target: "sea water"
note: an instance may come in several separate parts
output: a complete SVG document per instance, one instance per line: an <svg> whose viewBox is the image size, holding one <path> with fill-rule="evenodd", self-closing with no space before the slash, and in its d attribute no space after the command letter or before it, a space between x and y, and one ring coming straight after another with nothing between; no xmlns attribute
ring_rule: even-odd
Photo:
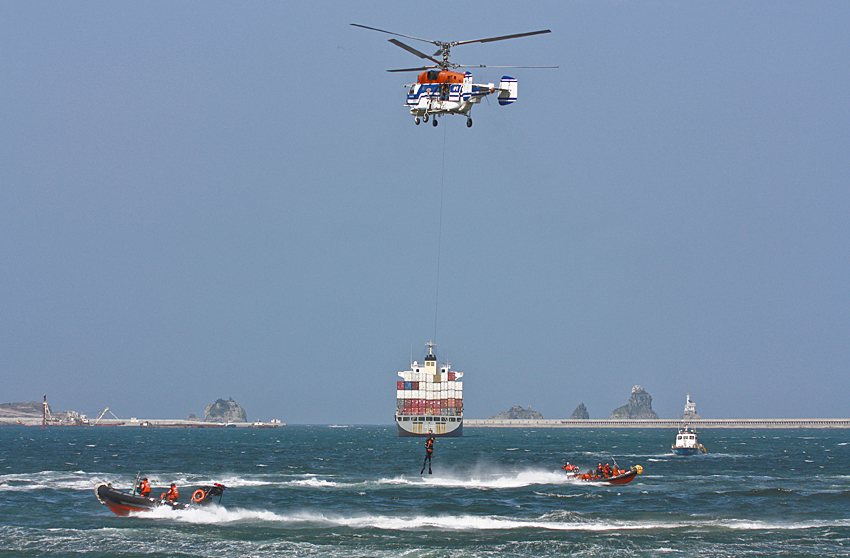
<svg viewBox="0 0 850 558"><path fill-rule="evenodd" d="M422 438L398 438L394 426L292 426L273 429L164 429L108 427L0 427L0 556L175 557L359 556L382 557L715 556L850 556L850 430L706 430L698 433L709 454L677 457L670 452L675 430L607 429L466 429L464 438L437 438L431 474L420 474L424 453ZM97 501L93 487L101 481L129 489L139 471L150 479L155 495L175 481L185 502L196 486L220 481L228 487L220 505L182 511L162 510L119 517ZM628 485L608 486L568 479L561 467L567 460L586 469L615 460L621 468L641 464L644 472Z"/></svg>

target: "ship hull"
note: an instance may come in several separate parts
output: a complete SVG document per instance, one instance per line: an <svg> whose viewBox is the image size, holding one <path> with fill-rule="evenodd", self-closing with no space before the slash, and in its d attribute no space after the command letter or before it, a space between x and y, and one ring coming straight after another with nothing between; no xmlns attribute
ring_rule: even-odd
<svg viewBox="0 0 850 558"><path fill-rule="evenodd" d="M681 448L673 447L672 450L674 454L681 455L697 455L699 452L698 448L689 447L687 448Z"/></svg>
<svg viewBox="0 0 850 558"><path fill-rule="evenodd" d="M446 419L450 417L439 417L424 415L420 416L416 415L397 415L394 417L399 437L426 437L432 434L436 437L461 437L463 430L463 421L462 417L451 417L453 422L444 422L434 419Z"/></svg>

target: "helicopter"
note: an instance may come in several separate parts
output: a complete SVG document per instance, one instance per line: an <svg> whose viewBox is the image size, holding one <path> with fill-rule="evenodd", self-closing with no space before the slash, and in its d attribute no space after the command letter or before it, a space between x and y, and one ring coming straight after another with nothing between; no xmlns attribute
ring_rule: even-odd
<svg viewBox="0 0 850 558"><path fill-rule="evenodd" d="M418 57L434 63L428 66L386 70L390 72L423 72L418 75L416 83L405 85L408 89L407 97L405 106L409 109L416 125L431 119L434 127L438 125L437 117L446 114L459 114L467 117L467 128L472 126L471 108L488 95L498 92L497 98L500 105L505 106L517 101L518 82L515 78L503 75L497 88L494 83L476 84L472 82L472 73L468 71L461 72L453 70L461 68L555 68L559 66L508 66L462 65L449 62L450 49L455 46L472 43L485 43L535 35L550 33L549 29L481 39L445 42L418 38L354 23L349 25L436 45L439 49L432 55L426 54L394 38L388 40L389 42Z"/></svg>

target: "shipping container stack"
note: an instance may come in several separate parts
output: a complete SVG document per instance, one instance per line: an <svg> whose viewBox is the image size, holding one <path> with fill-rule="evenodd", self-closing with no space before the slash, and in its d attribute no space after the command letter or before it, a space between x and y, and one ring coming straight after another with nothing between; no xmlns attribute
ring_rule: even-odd
<svg viewBox="0 0 850 558"><path fill-rule="evenodd" d="M437 367L436 356L432 354L426 355L424 365L414 361L409 371L398 372L398 376L402 378L397 384L397 414L404 415L462 417L463 409L463 383L459 379L464 373L451 371L449 363ZM434 346L429 344L429 349Z"/></svg>

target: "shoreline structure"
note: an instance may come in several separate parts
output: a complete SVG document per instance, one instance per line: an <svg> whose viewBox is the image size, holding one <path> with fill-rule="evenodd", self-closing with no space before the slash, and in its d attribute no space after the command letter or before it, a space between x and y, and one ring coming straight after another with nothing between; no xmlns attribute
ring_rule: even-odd
<svg viewBox="0 0 850 558"><path fill-rule="evenodd" d="M81 423L52 421L46 424L47 427L83 427L88 428L117 427L165 428L271 428L285 427L287 423L279 422L245 422L235 423L207 422L196 420L172 419L144 419L132 418L130 419L103 419L96 423ZM28 416L26 417L6 417L0 418L0 426L18 426L41 427L44 419Z"/></svg>
<svg viewBox="0 0 850 558"><path fill-rule="evenodd" d="M464 428L569 428L598 429L629 428L658 429L676 429L685 424L698 429L850 429L850 418L843 419L700 419L685 421L678 419L519 419L464 419ZM97 424L78 425L72 424L48 424L49 427L61 426L98 427L199 428L222 428L226 427L249 428L265 428L286 427L287 423L214 423L174 419L103 419ZM31 417L2 417L0 421L0 426L41 426L43 419Z"/></svg>
<svg viewBox="0 0 850 558"><path fill-rule="evenodd" d="M843 419L696 419L692 420L672 419L602 419L598 420L588 419L465 419L465 426L469 428L652 428L675 429L685 424L698 429L726 428L745 429L850 429L850 418Z"/></svg>

